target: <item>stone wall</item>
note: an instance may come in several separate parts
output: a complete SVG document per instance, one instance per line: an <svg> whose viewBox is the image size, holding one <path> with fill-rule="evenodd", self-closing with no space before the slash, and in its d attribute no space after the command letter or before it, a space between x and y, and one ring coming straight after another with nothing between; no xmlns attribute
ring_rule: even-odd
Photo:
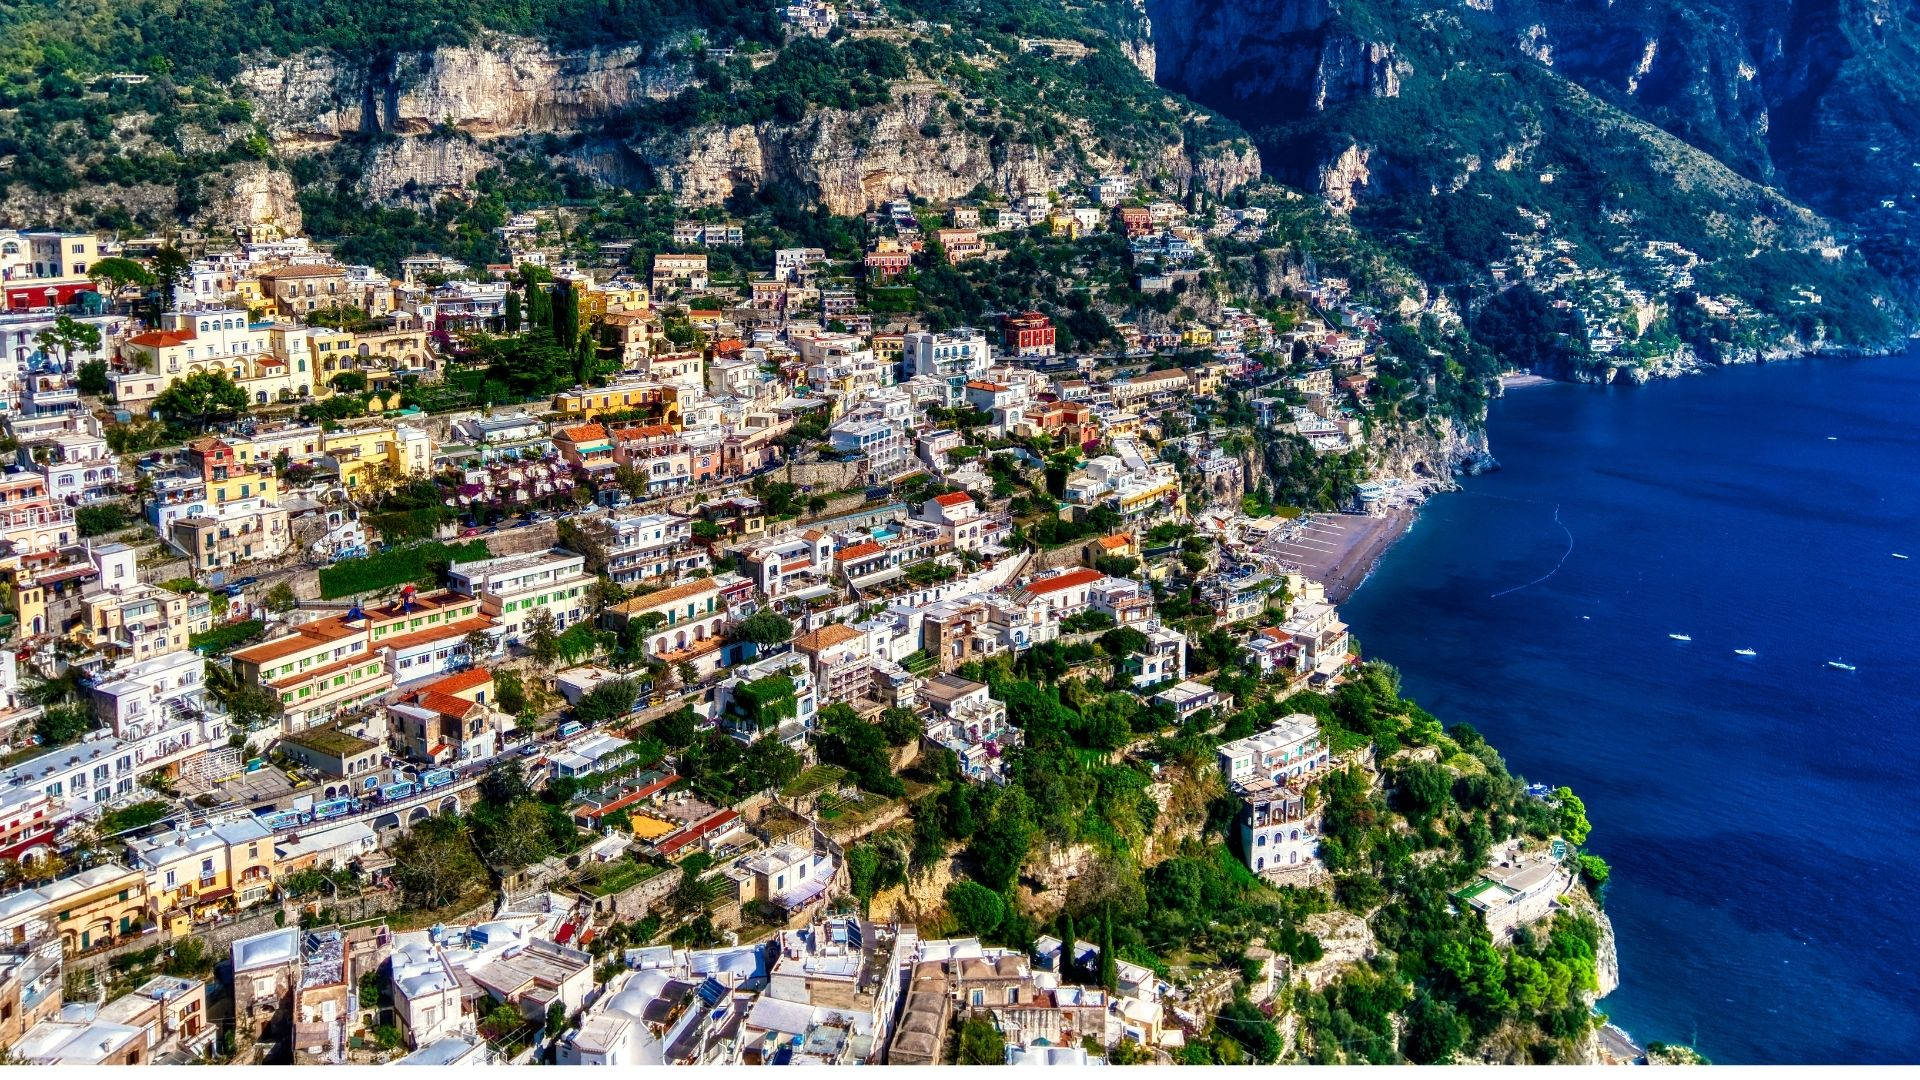
<svg viewBox="0 0 1920 1080"><path fill-rule="evenodd" d="M683 875L682 870L676 866L620 892L606 896L590 897L596 916L609 916L622 920L638 920L652 912L678 885Z"/></svg>
<svg viewBox="0 0 1920 1080"><path fill-rule="evenodd" d="M495 556L501 556L547 550L557 545L558 520L549 520L518 528L501 530L485 536L486 547Z"/></svg>
<svg viewBox="0 0 1920 1080"><path fill-rule="evenodd" d="M867 463L863 460L848 462L789 462L778 474L782 481L813 489L835 491L867 484L869 473Z"/></svg>

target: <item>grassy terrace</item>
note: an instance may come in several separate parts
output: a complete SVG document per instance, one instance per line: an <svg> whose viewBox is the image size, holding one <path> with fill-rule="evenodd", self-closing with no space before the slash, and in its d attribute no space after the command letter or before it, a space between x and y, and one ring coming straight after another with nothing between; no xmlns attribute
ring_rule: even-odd
<svg viewBox="0 0 1920 1080"><path fill-rule="evenodd" d="M344 560L318 571L323 599L335 599L407 584L432 585L436 578L435 564L444 562L457 563L474 561L491 557L484 541L474 540L463 544L421 543L390 550L362 558Z"/></svg>
<svg viewBox="0 0 1920 1080"><path fill-rule="evenodd" d="M782 797L795 798L811 795L839 783L847 774L847 770L839 766L827 764L819 764L808 768L783 787L780 792Z"/></svg>
<svg viewBox="0 0 1920 1080"><path fill-rule="evenodd" d="M581 889L595 896L606 896L621 892L665 872L664 868L654 864L639 861L629 856L615 861L590 868L582 873L575 883Z"/></svg>
<svg viewBox="0 0 1920 1080"><path fill-rule="evenodd" d="M265 625L261 620L251 619L240 622L216 627L206 632L190 635L189 646L208 655L220 655L231 651L242 644L252 640L264 631Z"/></svg>

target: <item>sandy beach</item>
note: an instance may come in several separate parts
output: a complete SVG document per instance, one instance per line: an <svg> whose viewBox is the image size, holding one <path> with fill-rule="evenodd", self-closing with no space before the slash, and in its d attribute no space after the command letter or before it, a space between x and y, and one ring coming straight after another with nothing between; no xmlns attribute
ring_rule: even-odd
<svg viewBox="0 0 1920 1080"><path fill-rule="evenodd" d="M1303 520L1287 539L1272 541L1266 550L1298 568L1306 576L1323 582L1332 603L1342 602L1356 590L1388 547L1408 529L1417 511L1412 508L1396 508L1382 515L1317 514Z"/></svg>
<svg viewBox="0 0 1920 1080"><path fill-rule="evenodd" d="M1513 389L1553 384L1555 380L1535 374L1526 374L1506 375L1501 377L1501 382L1503 389Z"/></svg>

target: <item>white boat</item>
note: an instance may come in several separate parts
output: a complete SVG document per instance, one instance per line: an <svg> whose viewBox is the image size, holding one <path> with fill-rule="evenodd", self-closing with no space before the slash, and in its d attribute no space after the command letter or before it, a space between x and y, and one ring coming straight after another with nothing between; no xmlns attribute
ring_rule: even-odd
<svg viewBox="0 0 1920 1080"><path fill-rule="evenodd" d="M1757 652L1750 648L1735 649L1735 654L1744 657L1753 657L1757 656Z"/></svg>
<svg viewBox="0 0 1920 1080"><path fill-rule="evenodd" d="M1850 672L1857 671L1856 667L1841 660L1830 660L1826 662L1826 666L1832 669Z"/></svg>
<svg viewBox="0 0 1920 1080"><path fill-rule="evenodd" d="M1910 559L1908 555L1896 552L1892 553L1892 557L1898 559L1905 560Z"/></svg>
<svg viewBox="0 0 1920 1080"><path fill-rule="evenodd" d="M1692 639L1690 635L1681 633L1670 633L1669 636L1672 640L1684 642L1690 642Z"/></svg>

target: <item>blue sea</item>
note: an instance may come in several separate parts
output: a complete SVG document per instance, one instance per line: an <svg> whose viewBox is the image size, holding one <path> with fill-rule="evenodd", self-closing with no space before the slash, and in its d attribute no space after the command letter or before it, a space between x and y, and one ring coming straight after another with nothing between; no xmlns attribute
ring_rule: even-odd
<svg viewBox="0 0 1920 1080"><path fill-rule="evenodd" d="M1920 1060L1920 547L1920 354L1878 359L1793 362L1621 389L1555 384L1515 389L1491 408L1491 448L1503 467L1434 499L1343 610L1366 653L1399 666L1407 692L1444 721L1473 723L1528 780L1570 785L1585 801L1595 830L1589 844L1614 870L1604 898L1618 934L1623 983L1600 1007L1636 1039L1691 1043L1719 1063L1912 1063ZM1826 668L1837 657L1858 671Z"/></svg>

